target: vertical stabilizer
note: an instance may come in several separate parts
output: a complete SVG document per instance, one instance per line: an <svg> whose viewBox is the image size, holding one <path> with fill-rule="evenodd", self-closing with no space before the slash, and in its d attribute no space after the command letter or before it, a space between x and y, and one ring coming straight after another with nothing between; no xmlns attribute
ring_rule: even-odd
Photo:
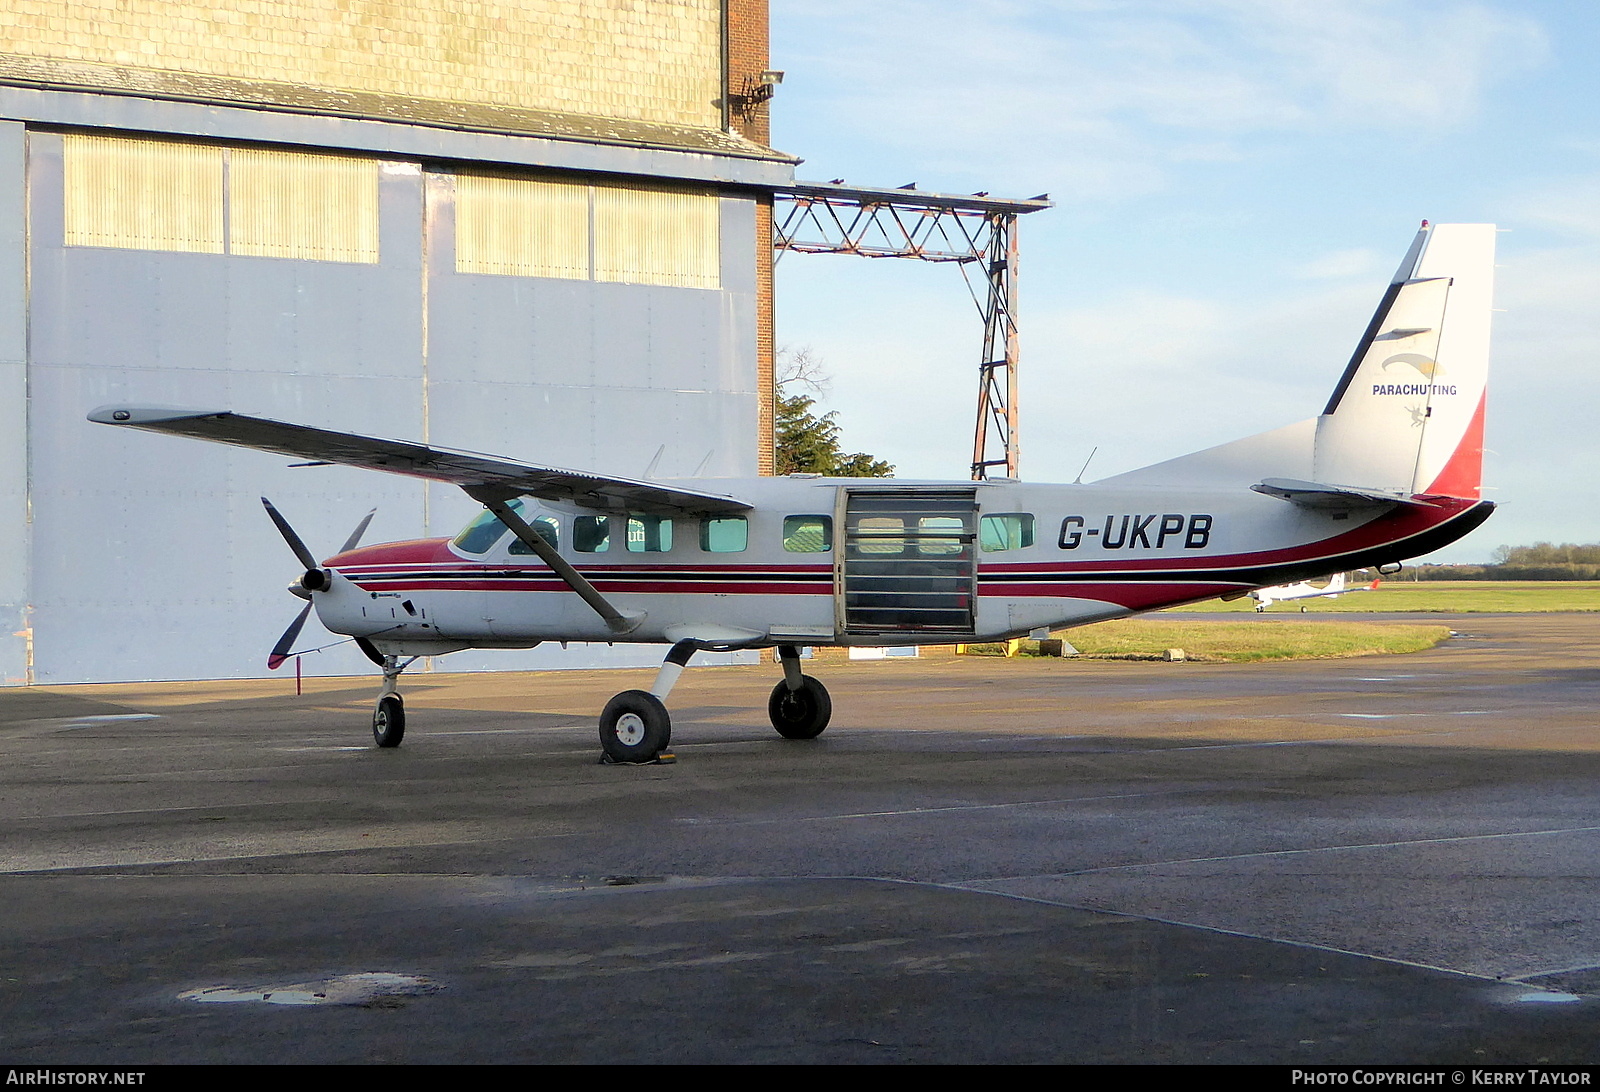
<svg viewBox="0 0 1600 1092"><path fill-rule="evenodd" d="M1317 425L1313 472L1316 482L1409 495L1430 494L1479 499L1495 238L1494 225L1424 225L1401 265Z"/></svg>

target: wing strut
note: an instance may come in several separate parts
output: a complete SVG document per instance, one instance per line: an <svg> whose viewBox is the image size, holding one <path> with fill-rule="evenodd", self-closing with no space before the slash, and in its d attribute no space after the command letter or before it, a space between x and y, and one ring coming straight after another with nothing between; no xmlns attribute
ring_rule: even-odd
<svg viewBox="0 0 1600 1092"><path fill-rule="evenodd" d="M611 631L620 635L636 629L646 617L645 612L635 612L625 615L619 611L584 577L552 548L507 502L519 496L520 492L489 486L462 486L463 490L474 499L482 503L522 542L553 570L557 576L599 614Z"/></svg>

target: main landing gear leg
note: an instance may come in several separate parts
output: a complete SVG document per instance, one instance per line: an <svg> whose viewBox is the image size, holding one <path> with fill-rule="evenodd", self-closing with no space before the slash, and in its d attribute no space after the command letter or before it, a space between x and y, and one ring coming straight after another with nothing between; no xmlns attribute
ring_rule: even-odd
<svg viewBox="0 0 1600 1092"><path fill-rule="evenodd" d="M769 719L780 735L788 739L811 739L820 735L828 725L831 715L831 699L821 681L801 673L798 648L791 645L778 645L778 655L786 676L772 691L768 705Z"/></svg>
<svg viewBox="0 0 1600 1092"><path fill-rule="evenodd" d="M639 763L656 761L670 744L671 722L664 703L683 670L700 646L696 641L689 640L676 643L666 657L650 690L632 690L619 693L606 705L599 722L599 736L606 758L613 762Z"/></svg>
<svg viewBox="0 0 1600 1092"><path fill-rule="evenodd" d="M383 656L383 681L372 721L372 728L375 741L379 748L393 748L399 746L404 736L405 728L405 717L403 701L397 690L398 679L403 670L415 661L417 657L411 657L402 662L397 655Z"/></svg>

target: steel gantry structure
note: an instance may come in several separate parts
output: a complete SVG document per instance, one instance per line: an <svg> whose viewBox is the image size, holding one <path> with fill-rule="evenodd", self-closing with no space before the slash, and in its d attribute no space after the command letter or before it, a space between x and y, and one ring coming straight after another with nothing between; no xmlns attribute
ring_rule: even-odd
<svg viewBox="0 0 1600 1092"><path fill-rule="evenodd" d="M993 198L986 194L952 195L918 191L913 185L894 189L853 188L839 180L828 183L797 182L776 192L773 239L777 259L786 251L957 263L984 323L971 470L973 480L987 479L992 467L1004 467L1004 477L1019 478L1017 411L1018 336L1016 314L1018 267L1017 217L1053 206L1046 195L1024 200ZM983 270L984 289L981 294L968 268L975 265Z"/></svg>

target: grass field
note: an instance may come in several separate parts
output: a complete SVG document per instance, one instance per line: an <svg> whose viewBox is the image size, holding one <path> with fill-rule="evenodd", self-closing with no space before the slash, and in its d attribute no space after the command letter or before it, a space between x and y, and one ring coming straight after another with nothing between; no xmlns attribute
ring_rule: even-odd
<svg viewBox="0 0 1600 1092"><path fill-rule="evenodd" d="M1069 630L1062 634L1083 657L1099 659L1163 659L1168 649L1183 649L1186 660L1204 662L1250 662L1291 659L1331 658L1416 652L1433 647L1451 635L1448 626L1389 622L1300 622L1288 620L1182 620L1148 617L1109 621ZM1004 655L1005 644L967 645L969 655ZM1034 645L1025 642L1020 653L1031 656Z"/></svg>
<svg viewBox="0 0 1600 1092"><path fill-rule="evenodd" d="M1388 612L1491 613L1534 613L1566 611L1600 611L1600 582L1560 582L1556 581L1500 582L1478 581L1442 582L1412 582L1399 580L1382 582L1377 590L1353 592L1333 599L1314 599L1272 605L1267 614L1299 614L1301 605L1310 613ZM1254 601L1246 598L1227 603L1215 600L1177 610L1188 612L1250 613L1254 611Z"/></svg>
<svg viewBox="0 0 1600 1092"><path fill-rule="evenodd" d="M1181 648L1190 661L1237 662L1407 653L1433 647L1449 635L1448 626L1391 622L1292 622L1304 605L1306 614L1372 613L1536 613L1570 611L1600 611L1600 582L1486 582L1413 582L1400 580L1383 582L1376 590L1353 592L1334 599L1316 599L1276 604L1262 618L1254 615L1254 601L1246 598L1227 603L1214 600L1175 611L1243 615L1236 620L1164 618L1161 613L1067 630L1063 636L1086 657L1113 659L1161 659L1166 649ZM970 646L976 654L1001 654L1006 646Z"/></svg>
<svg viewBox="0 0 1600 1092"><path fill-rule="evenodd" d="M1450 629L1443 625L1378 622L1347 622L1341 623L1280 621L1168 620L1155 617L1104 622L1068 631L1065 636L1082 655L1094 658L1160 659L1168 649L1182 648L1188 660L1219 662L1249 662L1286 659L1329 658L1417 652L1433 647L1450 636Z"/></svg>

